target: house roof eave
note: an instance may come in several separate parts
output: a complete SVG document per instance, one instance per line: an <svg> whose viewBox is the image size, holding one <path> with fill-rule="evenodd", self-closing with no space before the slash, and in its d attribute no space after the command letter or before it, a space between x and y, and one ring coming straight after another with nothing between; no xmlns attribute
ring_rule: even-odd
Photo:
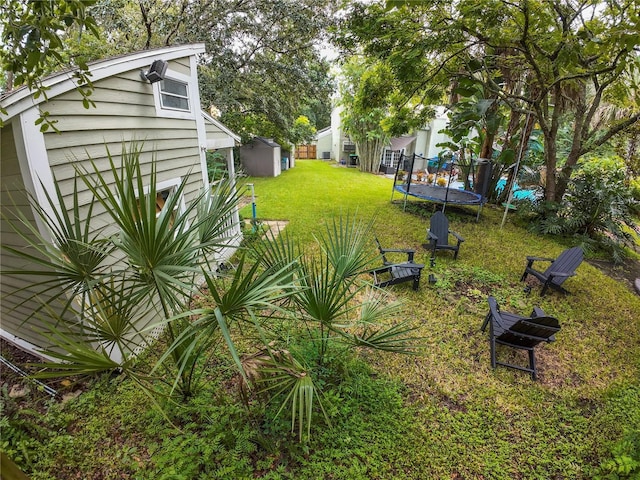
<svg viewBox="0 0 640 480"><path fill-rule="evenodd" d="M198 43L147 50L96 61L88 64L93 82L127 71L148 67L151 59L160 58L167 61L182 57L205 53L205 47L204 43ZM8 113L1 115L3 122L7 122L21 113L78 87L76 80L73 76L76 69L69 69L47 76L42 80L42 84L47 90L47 98L41 96L37 100L33 98L32 91L25 87L21 87L7 94L0 100L0 104Z"/></svg>
<svg viewBox="0 0 640 480"><path fill-rule="evenodd" d="M238 147L241 143L241 137L232 131L221 122L210 115L203 111L202 110L202 114L206 121L210 122L232 138Z"/></svg>

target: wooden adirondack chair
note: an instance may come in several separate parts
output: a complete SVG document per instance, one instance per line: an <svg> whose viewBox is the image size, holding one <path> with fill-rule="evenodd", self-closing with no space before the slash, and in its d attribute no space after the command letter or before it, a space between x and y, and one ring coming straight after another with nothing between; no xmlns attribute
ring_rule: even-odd
<svg viewBox="0 0 640 480"><path fill-rule="evenodd" d="M527 265L520 281L525 281L529 274L535 276L543 285L541 292L541 296L545 294L548 288L552 287L565 293L569 293L561 285L570 277L576 275L576 270L583 260L583 250L579 247L574 247L564 251L555 259L540 257L527 256ZM532 264L536 261L548 261L552 264L543 272L534 269Z"/></svg>
<svg viewBox="0 0 640 480"><path fill-rule="evenodd" d="M445 214L440 211L438 211L431 216L429 229L427 231L427 239L429 243L422 245L426 248L432 250L431 261L432 267L435 263L435 255L437 250L450 250L454 252L454 259L457 259L460 246L464 239L458 233L454 232L449 229L449 222ZM458 242L454 244L449 244L449 235L452 235Z"/></svg>
<svg viewBox="0 0 640 480"><path fill-rule="evenodd" d="M557 319L546 315L539 307L535 307L530 317L525 317L507 312L501 312L495 297L488 297L489 311L481 327L483 332L489 324L491 361L492 369L500 365L530 373L533 380L537 380L537 372L534 351L534 347L540 343L555 341L555 335L560 329L560 325ZM527 350L530 364L526 367L497 361L496 354L496 343L516 349Z"/></svg>
<svg viewBox="0 0 640 480"><path fill-rule="evenodd" d="M413 282L413 289L418 291L422 270L425 264L418 264L414 262L415 249L391 249L383 248L377 238L374 239L380 252L383 266L369 271L374 278L374 284L379 287L384 287L409 281ZM394 263L387 258L387 253L399 253L407 255L407 261L402 263Z"/></svg>

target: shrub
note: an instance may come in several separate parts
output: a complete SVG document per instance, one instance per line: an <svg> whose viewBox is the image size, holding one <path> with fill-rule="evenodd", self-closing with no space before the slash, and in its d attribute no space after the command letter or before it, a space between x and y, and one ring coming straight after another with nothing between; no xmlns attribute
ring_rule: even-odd
<svg viewBox="0 0 640 480"><path fill-rule="evenodd" d="M559 234L581 236L586 244L593 243L609 252L615 261L620 262L625 256L624 247L633 244L633 237L628 231L635 226L631 216L633 210L637 203L633 198L631 191L625 183L624 163L617 156L590 160L580 165L569 185L562 204L544 201L534 202L528 205L521 203L519 217L526 220L531 230L545 234Z"/></svg>

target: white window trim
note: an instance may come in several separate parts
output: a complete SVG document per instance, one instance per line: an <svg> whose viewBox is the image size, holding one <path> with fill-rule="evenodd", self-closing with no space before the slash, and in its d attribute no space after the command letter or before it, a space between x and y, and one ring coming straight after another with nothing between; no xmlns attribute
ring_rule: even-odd
<svg viewBox="0 0 640 480"><path fill-rule="evenodd" d="M177 189L182 181L182 177L177 177L165 181L157 182L155 188L156 193L160 192L164 190L173 189ZM184 194L184 190L179 199L177 206L177 214L182 215L186 210L186 203ZM146 185L143 190L143 195L148 195L151 189L150 185ZM140 195L138 191L135 192L136 198L140 198Z"/></svg>
<svg viewBox="0 0 640 480"><path fill-rule="evenodd" d="M154 99L157 117L188 119L196 119L196 102L199 98L198 93L198 87L196 79L180 73L168 69L165 75L165 78L187 84L189 111L179 109L163 107L161 101L161 94L160 86L161 82L155 82L153 85Z"/></svg>

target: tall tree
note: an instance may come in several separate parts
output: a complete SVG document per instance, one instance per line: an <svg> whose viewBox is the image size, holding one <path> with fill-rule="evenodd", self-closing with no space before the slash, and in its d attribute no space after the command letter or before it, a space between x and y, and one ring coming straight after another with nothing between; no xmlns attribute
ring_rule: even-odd
<svg viewBox="0 0 640 480"><path fill-rule="evenodd" d="M360 57L354 57L343 66L343 80L340 87L341 102L344 107L341 120L344 130L355 143L360 157L360 170L367 172L378 172L383 147L388 143L391 136L388 129L384 127L384 120L389 117L390 105L390 96L392 92L393 84L387 68L383 63L373 63L360 61Z"/></svg>
<svg viewBox="0 0 640 480"><path fill-rule="evenodd" d="M37 87L44 73L70 66L79 66L78 74L81 85L90 86L86 62L110 55L191 42L205 42L208 53L200 58L200 80L203 108L214 107L220 112L221 119L245 138L253 134L270 136L286 141L298 115L305 115L325 126L330 113L330 96L333 90L328 63L319 56L319 40L333 20L334 3L330 0L73 0L37 2L12 0L2 7L3 19L9 20L3 30L2 61L6 71L14 71L16 80ZM95 37L78 39L68 33L71 27L90 27ZM35 69L36 62L40 62L44 68Z"/></svg>
<svg viewBox="0 0 640 480"><path fill-rule="evenodd" d="M259 134L286 139L295 119L310 108L323 104L328 112L330 104L329 97L333 89L329 76L329 64L320 58L317 45L333 18L333 3L329 0L223 0L209 1L202 0L191 3L189 8L190 22L180 38L189 41L204 41L207 47L207 56L202 59L201 84L203 101L219 110L223 121L243 137Z"/></svg>

